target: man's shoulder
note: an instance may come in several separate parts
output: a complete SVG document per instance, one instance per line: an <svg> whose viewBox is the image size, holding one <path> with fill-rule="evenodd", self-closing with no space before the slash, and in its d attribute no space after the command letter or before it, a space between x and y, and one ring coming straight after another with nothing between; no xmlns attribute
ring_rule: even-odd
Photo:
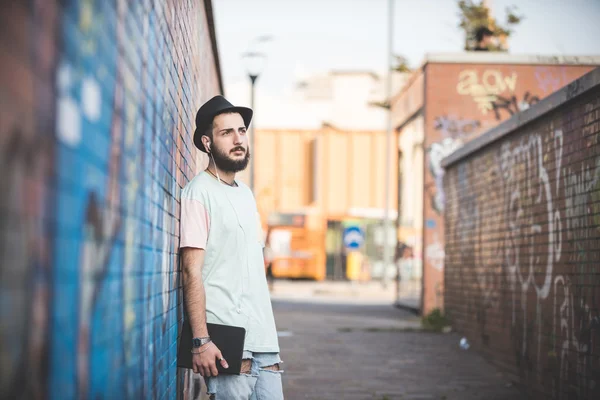
<svg viewBox="0 0 600 400"><path fill-rule="evenodd" d="M202 171L186 184L182 190L181 197L183 199L188 199L203 200L207 197L210 192L210 182L207 178L208 174L204 171Z"/></svg>

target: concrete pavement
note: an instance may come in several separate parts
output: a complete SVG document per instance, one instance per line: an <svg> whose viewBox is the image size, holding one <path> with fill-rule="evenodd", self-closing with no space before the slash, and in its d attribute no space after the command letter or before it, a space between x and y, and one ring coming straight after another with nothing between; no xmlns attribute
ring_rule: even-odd
<svg viewBox="0 0 600 400"><path fill-rule="evenodd" d="M420 331L420 320L413 314L395 308L388 303L377 303L372 300L366 303L338 295L337 301L329 302L322 300L274 299L273 304L280 337L281 356L284 361L284 392L287 399L342 399L346 400L437 399L508 399L515 400L524 398L503 375L472 350L463 350L459 348L460 337L456 334L434 334Z"/></svg>
<svg viewBox="0 0 600 400"><path fill-rule="evenodd" d="M324 400L333 399L339 400L446 399L518 400L526 398L511 385L508 379L473 350L462 350L459 346L460 336L454 333L438 334L421 331L420 319L413 313L393 307L395 287L382 289L380 283L353 284L342 282L277 281L272 292L273 305L279 336L284 372L283 378L285 398L289 400L304 399ZM204 384L198 375L197 387L186 398L193 399L206 399Z"/></svg>

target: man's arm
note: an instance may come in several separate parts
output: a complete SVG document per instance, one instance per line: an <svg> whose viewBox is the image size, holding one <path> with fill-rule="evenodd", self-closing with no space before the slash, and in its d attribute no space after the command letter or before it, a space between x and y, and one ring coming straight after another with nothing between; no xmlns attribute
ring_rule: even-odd
<svg viewBox="0 0 600 400"><path fill-rule="evenodd" d="M206 299L204 286L202 276L202 270L204 262L205 250L203 249L187 247L182 249L182 262L184 298L189 321L192 331L192 337L207 337L208 333L206 325Z"/></svg>
<svg viewBox="0 0 600 400"><path fill-rule="evenodd" d="M197 248L187 247L181 249L182 253L183 286L185 303L193 337L208 337L208 333L206 323L206 299L204 285L202 277L202 271L204 260L205 250ZM220 350L211 342L193 350L194 355L192 361L194 373L200 373L203 377L217 376L218 372L216 366L217 359L224 368L228 368L228 364L222 357Z"/></svg>

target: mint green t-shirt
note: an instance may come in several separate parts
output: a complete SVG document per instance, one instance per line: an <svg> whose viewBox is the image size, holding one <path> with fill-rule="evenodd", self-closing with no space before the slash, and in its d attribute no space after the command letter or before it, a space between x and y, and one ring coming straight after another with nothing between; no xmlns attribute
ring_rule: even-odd
<svg viewBox="0 0 600 400"><path fill-rule="evenodd" d="M261 225L254 196L248 186L236 181L239 187L232 187L219 182L206 172L201 172L184 187L181 197L180 248L189 247L205 249L205 257L202 275L206 294L206 322L244 327L246 331L244 350L255 352L279 352L277 333L265 274Z"/></svg>

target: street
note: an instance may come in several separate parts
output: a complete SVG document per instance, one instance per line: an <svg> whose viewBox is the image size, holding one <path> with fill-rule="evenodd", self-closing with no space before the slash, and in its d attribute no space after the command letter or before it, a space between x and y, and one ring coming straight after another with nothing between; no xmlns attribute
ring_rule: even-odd
<svg viewBox="0 0 600 400"><path fill-rule="evenodd" d="M280 339L281 354L284 362L284 391L286 399L334 399L355 400L379 399L520 399L520 393L492 366L472 350L462 350L459 346L460 336L454 333L443 334L419 332L419 319L408 312L397 309L386 303L361 305L352 303L352 298L312 301L305 299L279 299L275 296L273 303Z"/></svg>

